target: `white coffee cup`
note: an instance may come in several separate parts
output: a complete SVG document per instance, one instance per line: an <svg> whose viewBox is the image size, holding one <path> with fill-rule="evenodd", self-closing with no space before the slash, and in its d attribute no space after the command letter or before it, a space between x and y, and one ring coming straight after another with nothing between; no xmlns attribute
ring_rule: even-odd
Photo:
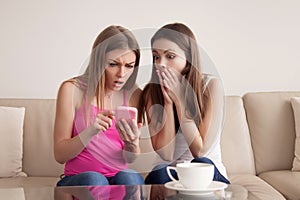
<svg viewBox="0 0 300 200"><path fill-rule="evenodd" d="M184 188L189 189L204 189L206 188L212 183L214 174L214 167L212 164L204 163L179 163L175 166L177 167L167 166L167 171L168 175L172 181L179 182ZM179 181L174 178L171 173L171 170L175 170L177 173Z"/></svg>

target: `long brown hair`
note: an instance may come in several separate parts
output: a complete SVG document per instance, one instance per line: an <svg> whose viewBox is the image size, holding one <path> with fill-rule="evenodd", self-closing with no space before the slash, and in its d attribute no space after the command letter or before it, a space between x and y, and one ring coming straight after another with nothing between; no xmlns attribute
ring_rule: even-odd
<svg viewBox="0 0 300 200"><path fill-rule="evenodd" d="M131 31L121 26L117 26L113 25L106 28L98 35L93 44L89 62L87 67L84 73L77 77L73 78L75 82L84 92L84 99L87 104L86 110L88 111L91 101L96 97L97 108L103 109L104 104L105 78L105 68L106 64L105 57L107 53L113 50L120 49L131 49L135 53L136 57L135 61L134 70L132 74L127 81L123 88L124 89L131 89L135 84L138 72L138 68L140 59L140 49L137 41L135 37Z"/></svg>
<svg viewBox="0 0 300 200"><path fill-rule="evenodd" d="M205 112L207 98L208 96L207 91L203 87L203 79L200 66L200 56L199 51L194 34L187 26L181 23L171 23L173 24L168 24L160 28L154 35L151 39L151 47L155 41L159 39L166 39L175 43L185 52L186 60L186 65L182 73L182 74L186 79L189 85L186 89L185 94L185 100L187 107L185 113L189 118L193 118L196 123L199 127ZM145 109L149 99L151 99L151 105L157 104L164 105L164 100L160 85L159 84L159 79L156 72L155 67L153 67L151 81L145 87L142 94L140 101L139 115L141 120L144 115ZM162 115L159 115L160 119L157 121L162 121Z"/></svg>

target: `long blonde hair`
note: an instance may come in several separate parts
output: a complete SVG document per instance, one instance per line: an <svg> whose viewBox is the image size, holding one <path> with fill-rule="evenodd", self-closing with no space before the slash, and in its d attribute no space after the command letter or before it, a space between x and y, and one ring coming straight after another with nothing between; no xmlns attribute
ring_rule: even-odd
<svg viewBox="0 0 300 200"><path fill-rule="evenodd" d="M84 99L87 104L86 110L89 111L90 105L95 96L96 98L97 108L103 109L104 105L105 77L105 68L106 64L105 57L107 53L113 50L120 49L131 49L135 53L136 57L135 61L134 70L132 74L122 89L128 89L132 88L136 81L137 76L138 72L138 68L140 59L140 49L137 41L135 37L132 32L122 26L118 26L112 25L103 30L97 37L93 44L91 53L89 63L84 73L78 77L72 78L78 86L83 90L84 94ZM89 116L88 113L87 111L87 116Z"/></svg>

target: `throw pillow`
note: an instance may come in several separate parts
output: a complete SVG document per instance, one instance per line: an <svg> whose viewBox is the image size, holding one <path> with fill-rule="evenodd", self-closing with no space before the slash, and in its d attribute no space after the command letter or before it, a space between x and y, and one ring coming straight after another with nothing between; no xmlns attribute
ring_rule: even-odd
<svg viewBox="0 0 300 200"><path fill-rule="evenodd" d="M22 165L23 143L23 127L25 111L25 108L7 107L0 106L0 153L0 177L7 177L26 176L26 174L22 172Z"/></svg>
<svg viewBox="0 0 300 200"><path fill-rule="evenodd" d="M291 102L294 114L295 124L296 135L295 148L295 157L293 162L293 166L292 170L295 171L300 171L300 97L293 97L295 98L291 98Z"/></svg>

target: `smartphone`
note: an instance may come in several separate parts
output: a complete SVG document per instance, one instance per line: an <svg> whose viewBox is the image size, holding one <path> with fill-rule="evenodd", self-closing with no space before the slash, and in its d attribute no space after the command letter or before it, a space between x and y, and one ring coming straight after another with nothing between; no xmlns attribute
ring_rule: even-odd
<svg viewBox="0 0 300 200"><path fill-rule="evenodd" d="M116 112L116 121L118 121L122 119L124 119L128 122L131 123L131 120L134 119L137 121L137 109L135 107L125 106L118 106Z"/></svg>

